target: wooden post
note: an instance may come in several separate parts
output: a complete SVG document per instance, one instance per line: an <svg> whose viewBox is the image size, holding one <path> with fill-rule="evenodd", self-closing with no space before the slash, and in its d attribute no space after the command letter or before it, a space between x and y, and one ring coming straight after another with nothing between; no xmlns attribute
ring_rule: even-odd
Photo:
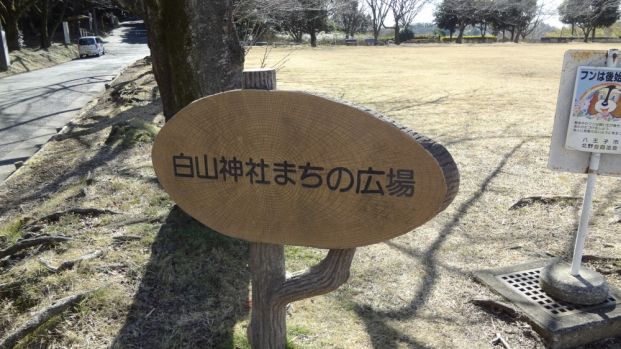
<svg viewBox="0 0 621 349"><path fill-rule="evenodd" d="M284 348L286 343L286 305L276 304L272 301L272 295L286 280L285 269L284 246L261 243L250 243L250 267L252 275L252 303L251 320L248 332L248 338L252 348Z"/></svg>
<svg viewBox="0 0 621 349"><path fill-rule="evenodd" d="M271 90L275 90L277 85L276 74L276 70L269 68L263 68L259 69L246 70L243 72L242 87L244 89L252 89Z"/></svg>
<svg viewBox="0 0 621 349"><path fill-rule="evenodd" d="M326 258L316 266L305 272L296 274L286 280L284 252L284 246L280 245L261 243L250 243L250 258L249 262L252 275L252 302L251 321L248 330L248 339L253 349L284 349L286 345L286 307L288 303L332 291L348 280L352 260L355 253L355 248L339 250L330 250ZM276 88L276 71L272 69L258 69L243 71L243 89L257 89L272 90Z"/></svg>

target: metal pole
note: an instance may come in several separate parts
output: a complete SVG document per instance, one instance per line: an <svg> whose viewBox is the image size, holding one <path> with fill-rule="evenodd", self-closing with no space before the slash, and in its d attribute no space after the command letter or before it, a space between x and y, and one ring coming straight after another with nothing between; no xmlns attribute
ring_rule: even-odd
<svg viewBox="0 0 621 349"><path fill-rule="evenodd" d="M571 275L575 276L579 276L580 267L584 249L584 245L592 208L593 195L595 190L595 186L597 177L597 171L599 168L599 164L601 157L601 153L592 153L590 159L589 168L589 172L587 180L587 184L583 202L581 215L575 243L571 271Z"/></svg>
<svg viewBox="0 0 621 349"><path fill-rule="evenodd" d="M601 153L592 153L590 158L589 165L587 183L586 189L583 201L581 216L575 242L573 257L570 273L574 276L579 276L582 258L584 250L584 244L588 228L592 207L593 198L599 165L601 157ZM616 49L611 49L607 51L606 62L606 67L612 68L616 67L618 63L619 51Z"/></svg>

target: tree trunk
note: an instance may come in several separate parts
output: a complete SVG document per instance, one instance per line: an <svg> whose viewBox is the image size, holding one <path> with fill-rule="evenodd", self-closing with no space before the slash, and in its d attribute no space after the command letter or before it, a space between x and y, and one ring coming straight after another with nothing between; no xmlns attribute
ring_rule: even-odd
<svg viewBox="0 0 621 349"><path fill-rule="evenodd" d="M92 29L94 33L94 35L99 35L99 28L97 18L97 10L94 6L92 9L92 25L93 25Z"/></svg>
<svg viewBox="0 0 621 349"><path fill-rule="evenodd" d="M310 30L310 41L311 47L317 47L317 38L315 30L313 29L314 30Z"/></svg>
<svg viewBox="0 0 621 349"><path fill-rule="evenodd" d="M48 49L51 45L51 40L49 31L48 27L49 9L49 0L42 0L40 4L41 8L40 29L39 27L40 35L40 45L42 49Z"/></svg>
<svg viewBox="0 0 621 349"><path fill-rule="evenodd" d="M373 30L373 36L376 43L377 43L377 42L379 35L380 29L374 27Z"/></svg>
<svg viewBox="0 0 621 349"><path fill-rule="evenodd" d="M252 304L251 323L248 329L248 336L252 349L284 349L286 345L286 307L289 303L314 296L327 293L337 288L349 279L349 272L356 248L340 250L330 250L324 260L304 273L298 273L285 280L284 247L280 245L250 243L250 264L252 275Z"/></svg>
<svg viewBox="0 0 621 349"><path fill-rule="evenodd" d="M590 30L586 29L588 28L583 28L584 38L584 43L588 43L588 39L590 34Z"/></svg>
<svg viewBox="0 0 621 349"><path fill-rule="evenodd" d="M515 43L519 43L520 36L521 34L521 30L517 28L515 30L515 34L513 38L513 42Z"/></svg>
<svg viewBox="0 0 621 349"><path fill-rule="evenodd" d="M466 26L465 24L460 24L459 27L459 32L458 36L456 40L456 43L461 44L463 41L463 36Z"/></svg>
<svg viewBox="0 0 621 349"><path fill-rule="evenodd" d="M6 36L7 44L9 51L20 50L21 48L19 44L19 35L18 18L10 14L5 20L5 32Z"/></svg>
<svg viewBox="0 0 621 349"><path fill-rule="evenodd" d="M251 324L248 328L248 338L252 348L283 348L286 343L286 305L276 304L272 301L273 291L285 283L286 275L284 253L284 245L278 245L255 243L250 243L250 258L249 262L252 274L252 301Z"/></svg>
<svg viewBox="0 0 621 349"><path fill-rule="evenodd" d="M400 45L399 34L400 29L398 24L396 23L395 22L394 29L394 43L398 45L399 43Z"/></svg>
<svg viewBox="0 0 621 349"><path fill-rule="evenodd" d="M591 42L595 42L595 40L596 28L593 28L591 32Z"/></svg>
<svg viewBox="0 0 621 349"><path fill-rule="evenodd" d="M55 22L53 22L51 31L50 32L52 36L53 37L57 31L62 22L64 21L67 8L68 8L69 2L70 1L63 1L63 5L62 10L59 16L57 17Z"/></svg>
<svg viewBox="0 0 621 349"><path fill-rule="evenodd" d="M241 87L241 81L244 58L244 52L239 42L233 20L233 7L230 0L194 1L162 0L144 0L144 17L147 25L149 45L155 74L162 100L165 118L169 119L182 108L198 98L216 93Z"/></svg>

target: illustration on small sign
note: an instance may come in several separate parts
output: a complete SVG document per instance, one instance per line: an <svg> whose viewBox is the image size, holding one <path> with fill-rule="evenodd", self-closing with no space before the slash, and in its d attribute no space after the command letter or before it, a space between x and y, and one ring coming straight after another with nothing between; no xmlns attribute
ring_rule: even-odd
<svg viewBox="0 0 621 349"><path fill-rule="evenodd" d="M619 154L621 151L621 69L583 66L578 68L566 144L566 148L580 151Z"/></svg>

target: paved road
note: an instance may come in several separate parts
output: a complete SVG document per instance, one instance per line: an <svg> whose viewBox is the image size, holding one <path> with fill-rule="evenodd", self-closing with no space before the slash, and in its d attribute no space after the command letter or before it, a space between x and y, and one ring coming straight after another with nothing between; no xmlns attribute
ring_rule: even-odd
<svg viewBox="0 0 621 349"><path fill-rule="evenodd" d="M113 31L111 36L104 39L106 51L106 56L75 60L48 68L7 77L0 80L0 183L15 170L14 162L25 160L32 155L62 127L75 117L83 106L103 91L105 83L111 80L127 65L149 54L145 33L141 24L131 23L123 23L121 27Z"/></svg>

